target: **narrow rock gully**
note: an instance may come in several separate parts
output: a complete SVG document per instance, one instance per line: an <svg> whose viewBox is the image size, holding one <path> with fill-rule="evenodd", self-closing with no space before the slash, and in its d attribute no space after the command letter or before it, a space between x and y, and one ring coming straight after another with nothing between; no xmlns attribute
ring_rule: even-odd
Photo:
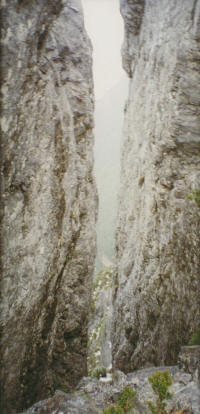
<svg viewBox="0 0 200 414"><path fill-rule="evenodd" d="M0 7L2 28L1 45L1 109L0 194L0 288L1 294L0 311L0 412L4 414L200 414L200 48L200 0L82 0L3 0ZM90 2L90 7L110 10L111 4L120 10L124 31L121 62L129 83L127 94L123 82L113 89L114 103L109 107L110 91L101 102L95 97L92 43L87 32L85 3ZM94 153L99 153L98 144L94 150L95 133L105 138L104 150L99 160L101 182L108 208L102 217L94 170ZM107 12L102 22L99 17L95 25L101 28L105 45ZM97 250L96 229L99 233L98 210L103 227L103 236ZM97 132L93 125L103 109L106 115ZM115 79L117 65L113 65L113 70L105 72L104 78ZM127 99L123 112L119 105L122 90ZM123 116L122 141L117 138ZM109 36L117 42L118 34L113 36L111 23ZM110 196L118 185L118 195ZM113 221L113 212L116 208L118 217ZM110 133L104 133L104 121ZM113 233L115 246L110 246ZM107 148L112 149L109 158Z"/></svg>

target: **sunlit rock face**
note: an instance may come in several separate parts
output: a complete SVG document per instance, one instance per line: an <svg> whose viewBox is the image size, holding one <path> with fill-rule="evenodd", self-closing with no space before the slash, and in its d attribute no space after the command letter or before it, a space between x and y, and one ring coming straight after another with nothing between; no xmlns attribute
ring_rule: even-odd
<svg viewBox="0 0 200 414"><path fill-rule="evenodd" d="M95 250L95 225L97 205L96 189L93 177L93 91L91 45L84 28L82 9L79 0L33 0L2 0L2 54L1 59L3 112L2 117L1 166L1 305L1 381L2 387L1 412L6 414L21 410L36 401L49 395L58 387L72 388L86 372L88 311Z"/></svg>
<svg viewBox="0 0 200 414"><path fill-rule="evenodd" d="M125 40L123 48L123 64L131 78L129 96L125 112L125 119L121 161L121 183L116 240L117 269L114 282L114 311L112 333L114 367L127 372L142 366L175 363L181 345L186 344L199 323L200 315L200 207L193 201L186 197L200 187L200 57L199 49L200 35L200 0L179 0L173 1L160 0L138 1L121 0L121 10L125 24Z"/></svg>

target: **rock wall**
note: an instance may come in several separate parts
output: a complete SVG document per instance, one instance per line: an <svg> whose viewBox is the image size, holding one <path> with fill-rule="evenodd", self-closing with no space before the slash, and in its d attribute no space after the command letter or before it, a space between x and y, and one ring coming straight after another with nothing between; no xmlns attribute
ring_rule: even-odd
<svg viewBox="0 0 200 414"><path fill-rule="evenodd" d="M88 312L93 268L96 247L95 226L97 206L97 198L93 175L93 90L91 45L85 30L80 0L3 0L1 4L2 26L2 54L1 58L2 92L1 188L1 392L1 412L6 414L21 410L38 400L51 394L57 388L72 389L80 378L86 373Z"/></svg>
<svg viewBox="0 0 200 414"><path fill-rule="evenodd" d="M183 346L181 347L181 351L178 357L178 362L179 368L180 368L186 372L190 373L195 381L200 384L200 345L195 345L197 346L192 345L194 346Z"/></svg>
<svg viewBox="0 0 200 414"><path fill-rule="evenodd" d="M111 370L112 359L111 350L111 335L112 313L112 292L113 270L113 266L109 266L101 269L94 280L91 299L88 334L88 373L93 375L96 368L99 367L105 367L108 371Z"/></svg>
<svg viewBox="0 0 200 414"><path fill-rule="evenodd" d="M130 78L129 96L125 110L125 119L121 161L121 183L116 240L117 269L114 280L114 311L112 331L113 352L113 366L129 373L133 369L143 366L175 363L181 345L186 344L200 322L200 209L198 204L186 197L196 189L200 189L200 57L199 49L200 35L200 0L148 0L121 0L121 10L125 23L125 41L123 47L123 65Z"/></svg>

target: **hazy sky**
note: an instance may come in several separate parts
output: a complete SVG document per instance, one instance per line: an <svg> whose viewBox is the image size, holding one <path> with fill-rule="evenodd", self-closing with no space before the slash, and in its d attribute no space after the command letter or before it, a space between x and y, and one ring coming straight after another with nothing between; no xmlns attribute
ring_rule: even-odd
<svg viewBox="0 0 200 414"><path fill-rule="evenodd" d="M123 21L119 9L119 0L82 0L84 12L86 29L92 41L94 50L93 53L93 68L95 88L95 95L97 100L102 97L108 89L112 88L121 78L125 76L121 62L121 55L120 51L123 40Z"/></svg>

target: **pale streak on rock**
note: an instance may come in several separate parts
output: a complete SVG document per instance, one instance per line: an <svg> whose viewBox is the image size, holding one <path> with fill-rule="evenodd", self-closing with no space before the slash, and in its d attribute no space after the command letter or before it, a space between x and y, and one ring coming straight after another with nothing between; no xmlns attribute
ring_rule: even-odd
<svg viewBox="0 0 200 414"><path fill-rule="evenodd" d="M114 282L114 311L112 332L113 350L113 366L127 372L145 365L171 364L175 362L181 345L186 344L199 323L200 317L200 210L194 201L189 201L187 197L193 189L200 188L200 57L199 49L200 37L200 0L185 0L167 1L163 0L135 1L121 0L121 9L125 23L125 41L123 49L123 58L124 66L131 78L129 96L126 107L121 160L121 183L116 240L116 249L117 269Z"/></svg>
<svg viewBox="0 0 200 414"><path fill-rule="evenodd" d="M97 197L93 174L93 90L91 45L84 28L82 9L79 0L63 1L59 0L27 1L5 0L2 4L2 46L1 67L3 83L3 98L1 154L1 329L1 381L2 387L1 412L6 413L21 410L36 401L49 395L56 385L72 389L80 378L86 374L88 307L90 298L91 282L96 247L95 226L97 206Z"/></svg>

